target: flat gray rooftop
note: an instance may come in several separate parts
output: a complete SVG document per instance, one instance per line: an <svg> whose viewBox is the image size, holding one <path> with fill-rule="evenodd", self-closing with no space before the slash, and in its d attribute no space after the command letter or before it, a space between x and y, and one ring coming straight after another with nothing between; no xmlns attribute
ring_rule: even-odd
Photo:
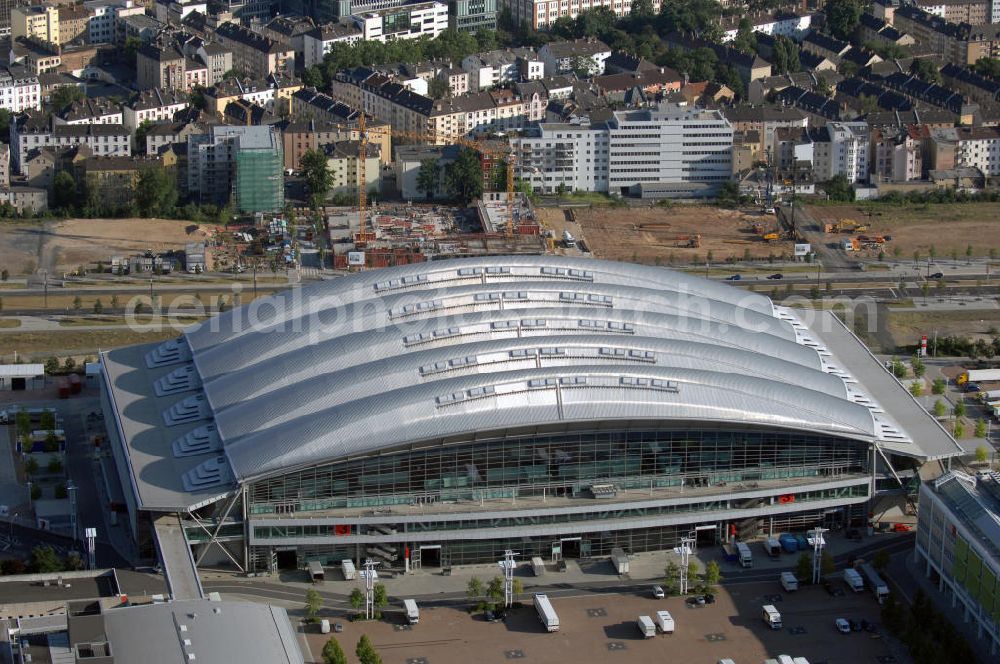
<svg viewBox="0 0 1000 664"><path fill-rule="evenodd" d="M145 363L145 355L159 344L124 347L103 355L104 366L111 384L119 421L128 444L127 448L142 509L169 512L185 511L189 506L213 501L226 493L226 488L217 487L210 490L190 492L184 488L182 475L205 460L199 457L175 457L172 450L172 441L203 424L204 420L171 427L165 426L162 413L179 400L174 396L158 397L154 391L155 380L177 367L148 368Z"/></svg>
<svg viewBox="0 0 1000 664"><path fill-rule="evenodd" d="M830 311L816 312L812 319L803 315L801 319L816 338L821 341L866 392L876 400L886 414L902 426L913 442L896 442L883 440L878 443L881 448L891 453L929 460L934 460L963 455L964 451L944 428L911 395L905 386L896 379L879 359Z"/></svg>

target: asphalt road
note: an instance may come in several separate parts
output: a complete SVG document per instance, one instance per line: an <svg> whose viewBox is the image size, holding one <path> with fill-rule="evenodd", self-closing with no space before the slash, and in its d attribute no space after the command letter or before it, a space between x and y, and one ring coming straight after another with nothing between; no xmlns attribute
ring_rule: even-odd
<svg viewBox="0 0 1000 664"><path fill-rule="evenodd" d="M266 601L302 602L304 594L299 588L257 579L242 580L202 581L205 593L213 591L251 597L258 597ZM649 579L638 583L626 578L574 584L556 584L531 586L530 592L543 592L552 597L573 597L592 594L647 592L650 585ZM882 548L892 553L914 549L914 535L896 537L887 544L877 541L859 547L850 552L834 556L834 562L839 567L846 565L848 558L866 557ZM722 579L722 586L733 586L764 581L773 581L780 571L794 571L794 564L784 568L769 568L765 570L748 570ZM408 597L428 606L461 606L469 603L465 590L459 592L439 593L428 595L412 595ZM322 598L326 608L345 610L351 608L346 595L315 588ZM390 601L402 601L400 597L390 597Z"/></svg>

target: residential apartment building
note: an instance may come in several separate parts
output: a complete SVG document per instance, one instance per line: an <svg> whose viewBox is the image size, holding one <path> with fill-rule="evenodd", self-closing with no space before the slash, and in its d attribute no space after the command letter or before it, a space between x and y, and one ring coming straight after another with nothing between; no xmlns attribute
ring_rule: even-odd
<svg viewBox="0 0 1000 664"><path fill-rule="evenodd" d="M188 59L176 44L171 43L165 44L148 43L140 45L136 54L137 83L140 89L148 89L157 88L167 90L188 91L190 87L186 73Z"/></svg>
<svg viewBox="0 0 1000 664"><path fill-rule="evenodd" d="M923 144L920 127L911 126L901 129L891 128L873 129L871 133L872 177L873 182L903 182L922 179L923 173Z"/></svg>
<svg viewBox="0 0 1000 664"><path fill-rule="evenodd" d="M59 5L58 10L58 18L61 43L66 44L87 42L88 34L88 26L90 19L90 12L84 5Z"/></svg>
<svg viewBox="0 0 1000 664"><path fill-rule="evenodd" d="M524 23L534 30L550 27L560 16L567 16L574 18L583 12L601 7L606 7L618 17L626 16L631 13L632 0L500 0L499 9L509 9L512 19L517 23ZM653 0L652 4L654 13L659 13L661 0Z"/></svg>
<svg viewBox="0 0 1000 664"><path fill-rule="evenodd" d="M275 115L283 115L289 113L292 96L303 87L299 79L275 75L270 75L261 80L242 79L235 77L224 80L204 92L209 109L221 115L229 104L238 101L254 104Z"/></svg>
<svg viewBox="0 0 1000 664"><path fill-rule="evenodd" d="M41 84L36 76L15 76L8 71L0 71L0 107L14 113L20 113L27 110L41 110Z"/></svg>
<svg viewBox="0 0 1000 664"><path fill-rule="evenodd" d="M806 35L812 26L813 15L808 13L799 13L783 11L759 13L745 16L751 23L751 32L775 36L782 35L793 39L799 40ZM735 40L740 23L745 15L739 15L722 21L722 42L728 42Z"/></svg>
<svg viewBox="0 0 1000 664"><path fill-rule="evenodd" d="M466 56L461 63L461 68L468 73L468 90L476 92L515 82L542 79L545 75L545 65L533 50L525 48L514 48L510 49L502 49Z"/></svg>
<svg viewBox="0 0 1000 664"><path fill-rule="evenodd" d="M935 160L934 168L940 170L950 161L948 153L953 155L953 167L959 168L963 167L978 168L985 176L994 176L1000 174L1000 127L951 127L951 128L931 130L931 140L937 154Z"/></svg>
<svg viewBox="0 0 1000 664"><path fill-rule="evenodd" d="M325 57L332 49L334 44L339 43L353 44L362 39L362 33L355 24L345 25L338 23L328 23L316 27L303 35L303 63L306 68L322 63Z"/></svg>
<svg viewBox="0 0 1000 664"><path fill-rule="evenodd" d="M547 43L539 50L538 55L544 65L544 75L553 76L567 74L575 71L584 70L580 73L587 75L596 75L604 73L605 63L611 55L611 48L599 40L593 39L579 39L572 41L556 41Z"/></svg>
<svg viewBox="0 0 1000 664"><path fill-rule="evenodd" d="M941 56L946 60L956 64L971 65L981 58L986 57L993 58L1000 55L1000 26L991 24L985 25L972 25L965 23L951 23L942 18L923 11L913 6L902 6L893 11L893 26L899 30L911 34L918 43Z"/></svg>
<svg viewBox="0 0 1000 664"><path fill-rule="evenodd" d="M53 126L64 125L83 125L87 124L118 125L123 124L123 112L120 104L108 98L85 98L74 102L68 106L55 112L52 117Z"/></svg>
<svg viewBox="0 0 1000 664"><path fill-rule="evenodd" d="M346 195L353 198L358 196L360 187L363 182L364 190L369 193L380 191L380 178L381 168L379 152L379 145L367 144L364 160L360 158L360 142L353 140L329 143L325 150L327 165L332 179L330 195Z"/></svg>
<svg viewBox="0 0 1000 664"><path fill-rule="evenodd" d="M457 31L470 32L474 33L481 30L492 31L497 29L497 0L449 0L449 27Z"/></svg>
<svg viewBox="0 0 1000 664"><path fill-rule="evenodd" d="M655 108L614 112L607 121L596 123L540 123L537 129L511 141L517 150L519 177L529 182L537 192L552 193L559 189L606 192L618 195L634 195L640 186L662 185L675 197L708 196L731 177L733 129L721 112L661 104Z"/></svg>
<svg viewBox="0 0 1000 664"><path fill-rule="evenodd" d="M915 550L917 565L923 567L925 575L936 583L942 602L952 607L945 619L973 624L976 633L988 652L995 657L1000 647L1000 525L1000 473L980 470L975 477L960 471L950 471L939 478L920 484Z"/></svg>
<svg viewBox="0 0 1000 664"><path fill-rule="evenodd" d="M154 18L144 14L139 14L122 17L116 21L116 42L123 45L130 40L135 40L141 43L151 43L166 27Z"/></svg>
<svg viewBox="0 0 1000 664"><path fill-rule="evenodd" d="M290 77L294 75L295 59L294 50L290 45L256 33L235 23L224 23L215 31L215 37L219 44L232 52L233 69L251 78L263 79L272 73Z"/></svg>
<svg viewBox="0 0 1000 664"><path fill-rule="evenodd" d="M284 206L284 188L282 147L277 128L270 126L220 126L211 126L206 134L189 135L187 146L187 172L188 192L196 201L224 205L232 202L238 211L245 214L260 212L278 212Z"/></svg>
<svg viewBox="0 0 1000 664"><path fill-rule="evenodd" d="M144 153L148 155L158 155L166 148L179 145L186 154L187 138L192 135L207 133L207 125L195 122L179 122L177 123L165 123L155 124L146 134L144 146L139 146L140 150L144 149ZM182 188L186 188L187 184L185 176Z"/></svg>
<svg viewBox="0 0 1000 664"><path fill-rule="evenodd" d="M423 37L434 38L448 29L448 6L442 2L432 1L407 4L385 9L367 11L353 15L352 20L359 30L363 40L386 42L397 39L418 39Z"/></svg>
<svg viewBox="0 0 1000 664"><path fill-rule="evenodd" d="M967 23L973 25L979 25L996 22L992 17L992 0L915 0L914 5L923 11L942 18L953 23Z"/></svg>
<svg viewBox="0 0 1000 664"><path fill-rule="evenodd" d="M36 41L21 37L11 42L11 65L15 62L22 65L31 75L36 76L56 70L62 65L62 59L59 48L55 46L47 47Z"/></svg>
<svg viewBox="0 0 1000 664"><path fill-rule="evenodd" d="M777 155L772 154L775 131L780 128L807 128L809 124L808 116L799 109L769 104L743 105L723 109L723 113L735 131L744 132L757 132L760 139L755 145L759 151L754 153L753 157L755 161L767 161L771 159L777 159Z"/></svg>
<svg viewBox="0 0 1000 664"><path fill-rule="evenodd" d="M90 11L90 19L88 25L88 39L90 43L116 43L118 34L118 22L126 17L145 15L145 6L132 0L86 0L83 5Z"/></svg>
<svg viewBox="0 0 1000 664"><path fill-rule="evenodd" d="M135 98L123 105L123 123L131 132L135 132L140 125L145 122L172 122L177 113L186 109L190 106L188 95L177 91L154 89L141 91Z"/></svg>
<svg viewBox="0 0 1000 664"><path fill-rule="evenodd" d="M284 169L299 170L301 157L309 150L325 150L329 144L346 141L356 141L360 139L359 131L350 127L356 127L357 114L354 119L340 122L314 119L297 119L282 124L282 136ZM390 148L391 144L391 129L383 123L374 123L367 126L369 143L378 147L378 156L386 165L391 158Z"/></svg>
<svg viewBox="0 0 1000 664"><path fill-rule="evenodd" d="M59 18L58 8L53 5L32 5L28 6L16 6L11 9L11 36L13 40L20 37L34 39L56 46L60 45Z"/></svg>
<svg viewBox="0 0 1000 664"><path fill-rule="evenodd" d="M825 126L818 128L814 135L813 169L817 183L826 181L838 175L842 175L852 182L868 182L870 141L867 122L829 122Z"/></svg>
<svg viewBox="0 0 1000 664"><path fill-rule="evenodd" d="M121 211L126 210L134 203L137 187L141 173L147 169L164 169L163 159L158 157L143 157L105 156L84 159L74 165L78 182L84 183L88 196L100 202L101 208Z"/></svg>
<svg viewBox="0 0 1000 664"><path fill-rule="evenodd" d="M50 125L43 116L39 117L27 112L10 123L11 141L11 152L14 170L19 174L24 174L23 169L30 153L43 147L64 148L85 145L91 149L96 156L131 156L131 133L122 125L93 124L71 125Z"/></svg>

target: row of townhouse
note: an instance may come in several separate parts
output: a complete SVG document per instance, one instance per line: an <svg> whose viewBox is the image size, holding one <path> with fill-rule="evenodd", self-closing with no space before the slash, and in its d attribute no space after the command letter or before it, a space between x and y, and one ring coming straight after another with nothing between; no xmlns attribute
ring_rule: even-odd
<svg viewBox="0 0 1000 664"><path fill-rule="evenodd" d="M41 110L41 88L38 76L14 74L8 71L0 71L0 107L12 113L18 113L28 110Z"/></svg>
<svg viewBox="0 0 1000 664"><path fill-rule="evenodd" d="M494 131L508 131L521 128L544 119L545 103L537 90L528 98L506 89L473 93L442 100L436 100L414 92L391 78L364 68L340 72L332 82L332 94L349 106L360 109L392 126L396 134L427 135L432 142L442 143L450 137L462 137Z"/></svg>
<svg viewBox="0 0 1000 664"><path fill-rule="evenodd" d="M941 56L949 62L964 65L971 65L981 58L992 58L1000 55L1000 26L992 24L982 25L973 25L966 23L952 23L938 16L926 12L914 6L903 6L893 10L891 22L894 27L913 36L917 43Z"/></svg>
<svg viewBox="0 0 1000 664"><path fill-rule="evenodd" d="M867 182L869 178L870 136L868 124L864 122L844 122L832 121L821 127L782 127L775 130L772 150L774 162L780 173L791 172L803 164L809 164L816 182L824 182L836 176L844 176L851 182Z"/></svg>
<svg viewBox="0 0 1000 664"><path fill-rule="evenodd" d="M132 134L123 124L57 124L46 116L29 112L21 115L10 123L10 140L13 171L21 175L30 153L44 147L55 148L65 148L80 145L87 145L96 156L131 156Z"/></svg>
<svg viewBox="0 0 1000 664"><path fill-rule="evenodd" d="M231 22L220 25L214 33L215 40L222 46L232 52L232 68L243 75L258 79L266 78L270 74L293 75L295 67L295 51L289 44L257 33L243 26Z"/></svg>
<svg viewBox="0 0 1000 664"><path fill-rule="evenodd" d="M620 18L631 14L632 0L500 0L501 8L508 10L513 21L519 24L525 24L534 30L543 29L551 26L558 18L566 16L574 18L584 12L600 8L606 8ZM660 0L652 0L654 14L659 12L661 4Z"/></svg>

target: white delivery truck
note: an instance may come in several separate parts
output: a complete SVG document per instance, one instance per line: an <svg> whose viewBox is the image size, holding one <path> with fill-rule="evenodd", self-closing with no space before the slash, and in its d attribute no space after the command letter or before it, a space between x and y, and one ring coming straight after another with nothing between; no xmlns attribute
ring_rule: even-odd
<svg viewBox="0 0 1000 664"><path fill-rule="evenodd" d="M888 586L871 564L867 563L863 563L860 567L868 586L871 590L880 604L887 598L890 592Z"/></svg>
<svg viewBox="0 0 1000 664"><path fill-rule="evenodd" d="M794 657L793 659L793 663L796 664L809 664L809 661L804 657Z"/></svg>
<svg viewBox="0 0 1000 664"><path fill-rule="evenodd" d="M675 627L674 619L672 617L669 611L661 610L656 613L656 617L657 625L660 631L665 634L670 634L674 633Z"/></svg>
<svg viewBox="0 0 1000 664"><path fill-rule="evenodd" d="M545 570L544 562L542 558L537 556L531 558L531 565L534 576L541 576L544 574Z"/></svg>
<svg viewBox="0 0 1000 664"><path fill-rule="evenodd" d="M330 633L330 621L327 619L322 619L320 623L320 631L322 634L326 634Z"/></svg>
<svg viewBox="0 0 1000 664"><path fill-rule="evenodd" d="M762 620L773 630L777 630L782 628L782 621L780 613L773 605L762 605Z"/></svg>
<svg viewBox="0 0 1000 664"><path fill-rule="evenodd" d="M415 600L411 599L403 599L403 605L409 625L415 624L419 623L419 609Z"/></svg>
<svg viewBox="0 0 1000 664"><path fill-rule="evenodd" d="M571 248L576 246L576 240L569 231L563 231L563 240L564 244L567 248Z"/></svg>
<svg viewBox="0 0 1000 664"><path fill-rule="evenodd" d="M764 547L767 553L771 557L780 557L781 553L781 546L777 539L768 536L764 542Z"/></svg>
<svg viewBox="0 0 1000 664"><path fill-rule="evenodd" d="M798 580L794 573L790 572L782 572L780 576L780 582L785 591L790 592L796 591L798 588Z"/></svg>
<svg viewBox="0 0 1000 664"><path fill-rule="evenodd" d="M554 632L559 630L559 619L547 596L543 594L534 594L534 605L539 618L542 624L548 632Z"/></svg>
<svg viewBox="0 0 1000 664"><path fill-rule="evenodd" d="M612 564L615 569L617 574L621 575L629 573L629 558L622 548L613 548L611 552L611 560Z"/></svg>
<svg viewBox="0 0 1000 664"><path fill-rule="evenodd" d="M656 632L656 628L652 619L648 616L643 615L638 617L636 624L643 638L651 638L655 636Z"/></svg>
<svg viewBox="0 0 1000 664"><path fill-rule="evenodd" d="M341 561L341 568L344 579L349 581L355 579L356 575L356 570L353 561L348 559L346 559Z"/></svg>
<svg viewBox="0 0 1000 664"><path fill-rule="evenodd" d="M753 560L751 551L748 545L742 542L737 542L736 545L738 559L741 566L745 568L752 567L753 565Z"/></svg>
<svg viewBox="0 0 1000 664"><path fill-rule="evenodd" d="M864 583L860 574L854 568L848 568L844 570L843 578L846 584L850 587L853 592L858 593L862 592L864 589Z"/></svg>

